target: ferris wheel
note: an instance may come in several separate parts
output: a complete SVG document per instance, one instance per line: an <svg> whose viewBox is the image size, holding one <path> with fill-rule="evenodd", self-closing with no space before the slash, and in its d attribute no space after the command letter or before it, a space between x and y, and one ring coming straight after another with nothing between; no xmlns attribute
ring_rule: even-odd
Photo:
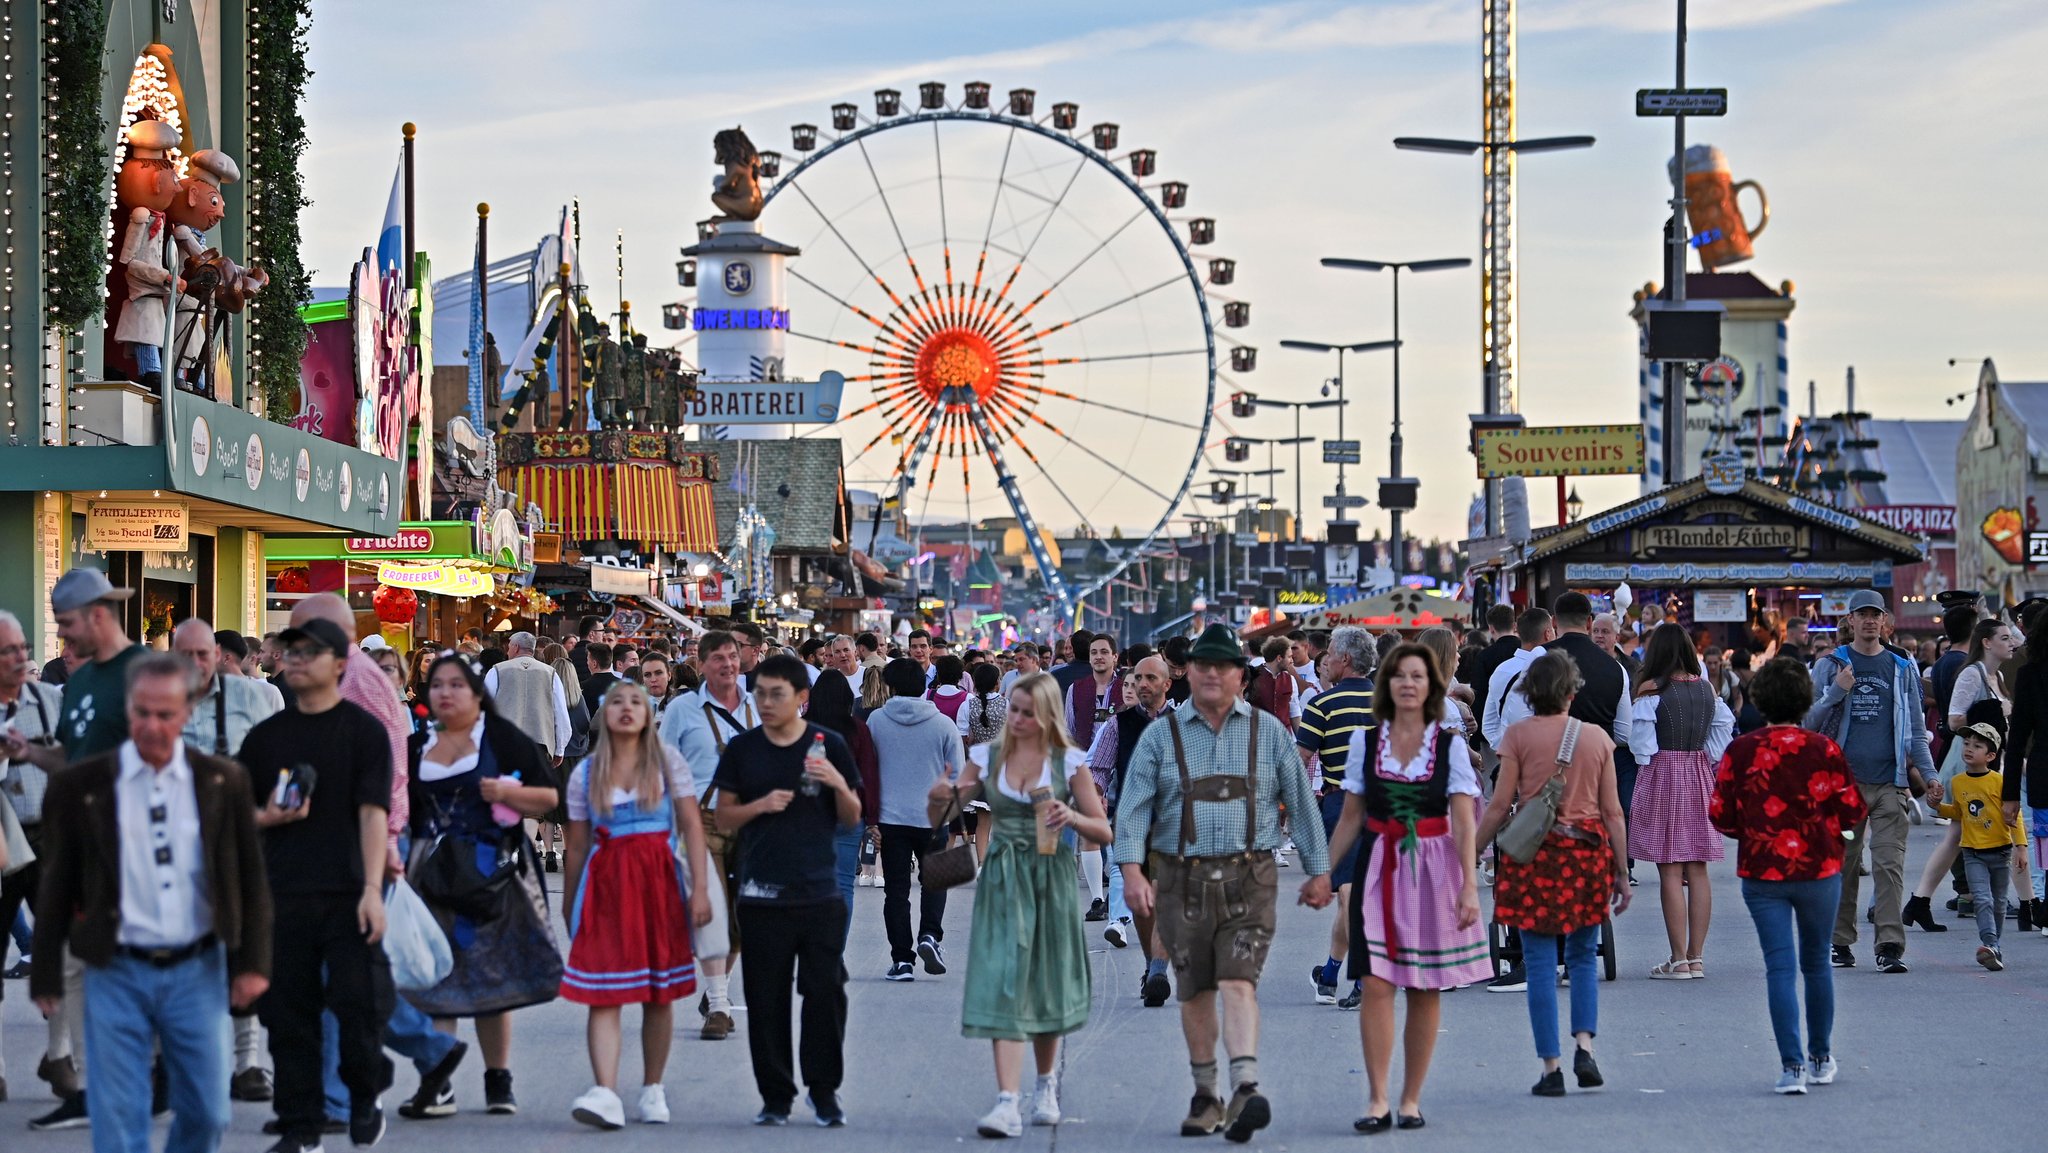
<svg viewBox="0 0 2048 1153"><path fill-rule="evenodd" d="M956 104L942 82L920 84L912 109L897 90L877 91L870 112L850 102L831 106L828 133L808 123L792 127L793 166L775 151L760 154L766 201L761 224L803 250L789 269L789 372L799 378L836 368L849 382L839 422L808 434L841 437L848 481L899 493L905 513L920 523L983 518L1009 508L1052 599L1070 615L1080 599L1109 583L1162 532L1187 494L1209 438L1220 376L1254 370L1257 352L1228 334L1249 324L1249 303L1224 294L1235 278L1235 261L1191 252L1216 241L1215 219L1187 214L1188 183L1157 178L1155 151L1120 147L1120 125L1104 121L1082 129L1078 105L1063 101L1039 116L1033 89L1016 89L994 104L988 83L968 83ZM1069 584L1049 541L1053 528L1106 542L1106 562Z"/></svg>

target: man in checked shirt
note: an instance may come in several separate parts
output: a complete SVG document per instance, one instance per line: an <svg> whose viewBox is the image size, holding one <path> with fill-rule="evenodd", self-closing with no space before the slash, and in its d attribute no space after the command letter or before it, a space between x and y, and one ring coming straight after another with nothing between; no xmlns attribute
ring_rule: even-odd
<svg viewBox="0 0 2048 1153"><path fill-rule="evenodd" d="M1183 1136L1207 1135L1227 1125L1226 1138L1242 1143L1271 1121L1271 1105L1259 1091L1256 984L1271 945L1279 890L1273 851L1280 846L1279 805L1301 814L1315 811L1316 802L1286 728L1278 719L1249 707L1242 694L1247 661L1228 625L1211 625L1189 650L1190 706L1169 711L1146 729L1128 765L1117 810L1115 857L1124 874L1126 896L1134 915L1155 914L1156 929L1172 965L1196 1091L1181 1129ZM1295 839L1308 880L1301 886L1300 901L1318 909L1330 903L1327 844L1318 821L1296 822ZM1219 1094L1216 1056L1219 999L1232 1091L1227 1107Z"/></svg>

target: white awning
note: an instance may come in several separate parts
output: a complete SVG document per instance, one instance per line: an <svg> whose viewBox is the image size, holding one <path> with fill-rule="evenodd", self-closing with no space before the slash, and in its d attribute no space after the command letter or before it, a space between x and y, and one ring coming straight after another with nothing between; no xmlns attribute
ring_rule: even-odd
<svg viewBox="0 0 2048 1153"><path fill-rule="evenodd" d="M693 636L701 636L708 630L701 622L694 618L684 615L660 600L649 596L639 596L634 599L687 631Z"/></svg>

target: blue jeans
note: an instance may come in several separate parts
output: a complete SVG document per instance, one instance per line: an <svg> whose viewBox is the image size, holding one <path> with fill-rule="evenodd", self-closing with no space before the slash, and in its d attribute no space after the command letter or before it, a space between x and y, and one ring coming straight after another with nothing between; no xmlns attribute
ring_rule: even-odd
<svg viewBox="0 0 2048 1153"><path fill-rule="evenodd" d="M1742 895L1757 929L1765 961L1769 1010L1782 1067L1802 1064L1809 1054L1815 1061L1831 1056L1831 1035L1834 1012L1834 993L1829 955L1831 935L1840 901L1842 879L1839 875L1821 880L1785 881L1742 880ZM1801 1050L1798 977L1804 975L1807 1040L1806 1051ZM1853 868L1855 863L1845 861L1843 868Z"/></svg>
<svg viewBox="0 0 2048 1153"><path fill-rule="evenodd" d="M1961 848L1960 855L1968 882L1981 944L1995 949L1999 946L2010 879L2011 849L2006 846L1993 849Z"/></svg>
<svg viewBox="0 0 2048 1153"><path fill-rule="evenodd" d="M30 901L25 901L17 910L10 932L18 952L23 957L27 957L31 954L32 932L30 921Z"/></svg>
<svg viewBox="0 0 2048 1153"><path fill-rule="evenodd" d="M1557 983L1550 971L1549 959L1557 956L1559 936L1525 931L1521 932L1526 965L1528 969L1527 1004L1537 1056L1547 1061L1561 1056L1558 1028ZM1599 976L1596 964L1600 924L1576 930L1563 936L1565 966L1570 979L1570 1026L1572 1034L1597 1034L1597 996Z"/></svg>
<svg viewBox="0 0 2048 1153"><path fill-rule="evenodd" d="M393 1009L383 1037L385 1047L411 1060L420 1074L425 1075L443 1061L459 1041L456 1037L436 1030L430 1019L399 994L393 999ZM331 1119L347 1121L349 1113L349 1094L339 1075L339 1041L336 1021L331 1013L322 1013L322 1077L326 1112Z"/></svg>
<svg viewBox="0 0 2048 1153"><path fill-rule="evenodd" d="M152 1064L156 1046L161 1046L173 1119L163 1153L216 1153L231 1121L229 1083L232 1067L232 1029L228 1012L228 981L223 948L217 945L172 967L158 968L138 959L118 956L104 966L86 966L84 977L84 1036L92 1083L87 1099L94 1153L150 1153Z"/></svg>
<svg viewBox="0 0 2048 1153"><path fill-rule="evenodd" d="M835 836L836 860L836 880L846 912L845 932L842 943L842 950L850 935L854 905L854 892L858 875L860 850L866 831L865 825L857 824L850 829L840 828Z"/></svg>

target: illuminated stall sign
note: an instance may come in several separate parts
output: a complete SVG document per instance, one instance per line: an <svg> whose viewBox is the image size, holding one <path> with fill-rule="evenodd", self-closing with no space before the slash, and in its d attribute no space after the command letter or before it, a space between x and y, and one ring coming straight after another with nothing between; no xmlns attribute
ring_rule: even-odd
<svg viewBox="0 0 2048 1153"><path fill-rule="evenodd" d="M692 312L692 325L695 330L787 330L790 325L789 309L729 309L699 308Z"/></svg>

